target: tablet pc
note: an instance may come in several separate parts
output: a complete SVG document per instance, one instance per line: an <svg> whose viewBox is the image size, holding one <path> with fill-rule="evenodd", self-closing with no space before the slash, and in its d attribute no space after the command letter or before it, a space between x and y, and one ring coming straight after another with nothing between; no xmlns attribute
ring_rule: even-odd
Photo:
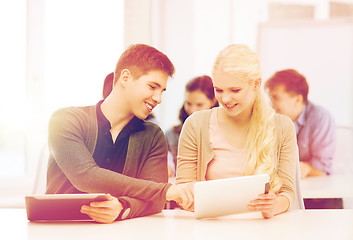
<svg viewBox="0 0 353 240"><path fill-rule="evenodd" d="M92 220L89 216L80 212L81 206L84 205L89 205L91 202L104 201L108 200L107 195L98 193L96 194L56 194L34 195L26 196L25 199L28 220L33 221L61 220Z"/></svg>
<svg viewBox="0 0 353 240"><path fill-rule="evenodd" d="M215 180L196 182L194 186L194 207L195 217L199 218L216 217L239 213L244 213L249 211L247 207L251 200L257 199L259 195L265 193L267 187L268 192L269 182L269 175L265 174L255 175Z"/></svg>

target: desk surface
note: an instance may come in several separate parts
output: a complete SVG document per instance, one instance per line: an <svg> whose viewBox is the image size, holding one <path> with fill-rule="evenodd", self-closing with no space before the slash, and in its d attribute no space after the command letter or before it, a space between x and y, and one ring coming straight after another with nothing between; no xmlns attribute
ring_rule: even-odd
<svg viewBox="0 0 353 240"><path fill-rule="evenodd" d="M353 198L353 189L352 185L353 181L353 175L328 175L330 176L314 177L308 177L301 180L302 197L305 198Z"/></svg>
<svg viewBox="0 0 353 240"><path fill-rule="evenodd" d="M38 223L28 222L25 209L0 209L0 225L1 229L0 234L1 239L37 240L46 239L54 240L71 239L99 239L103 240L108 239L183 239L199 239L203 240L212 239L269 239L273 240L278 239L338 239L342 240L353 239L353 210L298 210L282 214L270 219L263 219L259 213L242 214L229 216L216 219L196 220L193 213L180 210L165 210L161 213L151 216L127 220L110 224L100 224L93 222L52 222Z"/></svg>

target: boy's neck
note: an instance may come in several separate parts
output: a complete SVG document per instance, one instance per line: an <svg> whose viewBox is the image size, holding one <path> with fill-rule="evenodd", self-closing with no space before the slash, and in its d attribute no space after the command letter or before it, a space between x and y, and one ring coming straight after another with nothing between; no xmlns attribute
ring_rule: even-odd
<svg viewBox="0 0 353 240"><path fill-rule="evenodd" d="M118 129L120 130L124 128L134 116L131 112L128 111L127 106L123 98L110 94L103 102L101 105L101 110L104 115L108 120L110 122L112 130L113 129Z"/></svg>

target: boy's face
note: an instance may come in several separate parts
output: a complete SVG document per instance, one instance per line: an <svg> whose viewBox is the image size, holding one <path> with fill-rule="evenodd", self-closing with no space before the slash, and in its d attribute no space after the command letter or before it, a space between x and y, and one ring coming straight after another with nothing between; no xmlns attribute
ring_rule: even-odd
<svg viewBox="0 0 353 240"><path fill-rule="evenodd" d="M298 97L302 95L297 95L287 92L287 91L284 85L280 85L273 88L275 89L269 90L269 93L270 97L274 110L275 108L276 112L287 116L289 117L295 122L301 111L301 107L304 103L303 104L302 98Z"/></svg>
<svg viewBox="0 0 353 240"><path fill-rule="evenodd" d="M144 75L136 79L131 78L128 84L126 89L127 93L126 96L128 99L128 103L132 113L140 119L145 119L152 111L157 105L161 103L162 93L166 90L167 82L169 76L166 72L155 70L157 71L151 71Z"/></svg>

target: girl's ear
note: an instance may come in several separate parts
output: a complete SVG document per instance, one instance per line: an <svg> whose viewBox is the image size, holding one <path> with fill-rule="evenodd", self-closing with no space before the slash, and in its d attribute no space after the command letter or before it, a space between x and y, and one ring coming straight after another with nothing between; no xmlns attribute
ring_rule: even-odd
<svg viewBox="0 0 353 240"><path fill-rule="evenodd" d="M216 98L214 98L212 102L212 106L216 106L216 105L218 102Z"/></svg>
<svg viewBox="0 0 353 240"><path fill-rule="evenodd" d="M253 82L255 83L254 86L254 90L255 90L261 87L261 81L262 83L261 78L257 79Z"/></svg>

